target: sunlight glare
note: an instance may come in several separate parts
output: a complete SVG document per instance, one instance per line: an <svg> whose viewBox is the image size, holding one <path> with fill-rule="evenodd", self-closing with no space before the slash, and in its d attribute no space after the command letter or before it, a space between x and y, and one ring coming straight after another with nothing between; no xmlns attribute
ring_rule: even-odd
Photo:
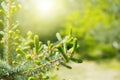
<svg viewBox="0 0 120 80"><path fill-rule="evenodd" d="M39 5L38 7L40 10L45 12L48 11L52 10L54 7L54 3L49 1L50 2L46 1L42 1Z"/></svg>
<svg viewBox="0 0 120 80"><path fill-rule="evenodd" d="M52 22L56 21L56 18L58 22L61 18L62 17L59 17L64 15L66 10L65 9L65 5L64 7L63 1L59 0L34 0L36 1L31 0L32 8L31 7L32 11L32 14L33 12L35 16L36 14L36 18L39 20L41 20L47 22L47 21L50 22L54 21Z"/></svg>
<svg viewBox="0 0 120 80"><path fill-rule="evenodd" d="M55 4L53 0L38 0L36 4L36 7L40 12L45 14L49 12L53 12L55 5Z"/></svg>

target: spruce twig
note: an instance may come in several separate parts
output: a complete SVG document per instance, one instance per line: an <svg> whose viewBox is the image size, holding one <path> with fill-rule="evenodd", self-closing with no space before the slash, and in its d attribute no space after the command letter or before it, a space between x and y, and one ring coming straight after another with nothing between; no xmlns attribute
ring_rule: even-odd
<svg viewBox="0 0 120 80"><path fill-rule="evenodd" d="M27 70L21 73L21 74L25 74L31 72L33 72L46 66L59 61L65 58L62 56L58 57L58 58L45 63L32 69L33 70ZM70 57L71 53L70 54L68 51L67 56ZM65 62L60 62L60 65L62 63L63 64Z"/></svg>
<svg viewBox="0 0 120 80"><path fill-rule="evenodd" d="M7 15L6 20L7 34L7 41L6 39L7 43L7 50L6 48L7 56L7 63L10 65L12 65L12 58L11 45L11 39L10 34L11 20L11 12L10 14L11 8L11 2L12 4L11 0L7 0L8 5L8 9L6 13Z"/></svg>

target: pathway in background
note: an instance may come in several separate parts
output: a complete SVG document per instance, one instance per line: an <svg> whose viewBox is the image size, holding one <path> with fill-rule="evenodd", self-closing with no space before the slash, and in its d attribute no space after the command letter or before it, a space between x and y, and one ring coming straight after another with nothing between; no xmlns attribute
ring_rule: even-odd
<svg viewBox="0 0 120 80"><path fill-rule="evenodd" d="M120 80L120 69L118 70L111 68L107 68L109 67L108 65L110 64L106 64L108 63L101 65L103 64L98 64L94 62L85 62L81 64L72 63L72 65L73 69L71 70L64 68L66 67L61 67L59 72L58 70L58 76L60 79L61 80ZM106 67L107 65L108 67Z"/></svg>

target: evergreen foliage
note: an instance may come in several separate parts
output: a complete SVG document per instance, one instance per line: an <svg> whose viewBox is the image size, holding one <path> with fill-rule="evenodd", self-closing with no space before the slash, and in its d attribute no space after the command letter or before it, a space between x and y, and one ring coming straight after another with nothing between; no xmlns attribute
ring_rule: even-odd
<svg viewBox="0 0 120 80"><path fill-rule="evenodd" d="M73 58L73 55L76 50L77 46L78 48L78 43L76 38L70 35L62 39L60 34L58 32L56 35L58 39L58 42L54 43L51 43L49 40L46 45L40 41L38 35L34 35L33 33L29 31L25 37L22 36L19 29L16 27L20 26L18 22L13 20L12 18L17 10L20 8L21 8L21 6L17 0L6 0L2 2L1 3L2 9L0 10L0 14L4 17L0 21L4 26L4 30L0 32L3 37L1 41L4 46L4 53L0 61L0 80L46 80L50 79L49 73L52 68L58 68L59 65L62 65L67 68L71 69L72 67L66 64L70 61L70 60L81 64L82 60Z"/></svg>

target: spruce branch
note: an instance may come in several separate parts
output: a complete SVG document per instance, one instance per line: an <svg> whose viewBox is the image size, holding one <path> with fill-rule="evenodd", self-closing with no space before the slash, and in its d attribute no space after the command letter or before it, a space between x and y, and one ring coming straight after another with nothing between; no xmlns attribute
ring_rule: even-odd
<svg viewBox="0 0 120 80"><path fill-rule="evenodd" d="M7 41L6 39L7 43L7 50L6 48L7 56L7 63L10 65L12 65L12 58L11 45L11 39L10 35L11 21L11 12L10 14L11 8L11 2L12 4L11 0L9 0L7 1L8 7L8 9L6 13L7 15L6 20L7 34Z"/></svg>
<svg viewBox="0 0 120 80"><path fill-rule="evenodd" d="M6 55L5 63L2 61L0 61L0 79L13 80L20 80L24 78L24 80L27 80L31 75L37 77L39 77L39 73L40 75L41 73L43 78L43 74L47 73L48 71L57 66L62 65L70 69L72 68L66 64L70 61L70 60L79 63L81 63L81 61L82 60L73 58L73 54L76 50L77 46L77 39L73 37L70 35L63 38L61 36L58 32L56 35L57 39L58 37L58 42L54 43L49 42L49 40L47 44L43 44L40 40L39 42L39 37L38 35L34 35L34 37L30 31L27 37L28 38L25 38L21 35L19 29L18 31L17 26L19 25L12 21L13 11L14 13L14 11L11 6L14 5L16 6L18 4L13 4L15 0L7 0L3 1L3 10L5 13L5 17L4 15L5 21L4 19L5 25L5 33L3 36L5 37L5 41L4 43L7 48L5 49L6 53L5 57ZM4 71L6 73L3 73ZM23 77L24 75L25 77L25 78ZM5 5L6 3L6 7ZM3 72L1 72L2 70ZM40 79L42 79L41 77ZM45 70L46 69L48 70Z"/></svg>
<svg viewBox="0 0 120 80"><path fill-rule="evenodd" d="M59 58L52 60L41 65L36 67L31 70L27 70L21 73L24 74L34 71L38 69L40 69L47 66L48 65L49 65L56 62L61 60L62 58L63 60L63 57L59 57Z"/></svg>
<svg viewBox="0 0 120 80"><path fill-rule="evenodd" d="M41 69L49 65L53 65L57 63L58 61L59 63L60 64L65 65L66 63L65 58L62 56L61 56L57 58L47 62L39 66L37 66L31 70L28 70L24 71L21 73L19 74L25 74L36 71L39 69ZM69 50L66 54L66 57L67 55L70 59L71 53Z"/></svg>
<svg viewBox="0 0 120 80"><path fill-rule="evenodd" d="M36 70L44 67L53 63L59 62L59 61L64 59L64 57L62 56L59 57L53 60L47 62L41 65L36 67L31 70L27 70L21 73L24 74L25 74ZM62 44L68 40L70 38L68 36L66 37L62 40L56 44L50 49L48 50L47 48L47 53L49 51L50 52L55 51L53 50L57 49L57 46ZM67 54L66 52L66 56L70 57L71 54L69 50ZM26 64L26 63L30 61L26 61L22 63L21 66ZM53 56L55 56L54 54Z"/></svg>

